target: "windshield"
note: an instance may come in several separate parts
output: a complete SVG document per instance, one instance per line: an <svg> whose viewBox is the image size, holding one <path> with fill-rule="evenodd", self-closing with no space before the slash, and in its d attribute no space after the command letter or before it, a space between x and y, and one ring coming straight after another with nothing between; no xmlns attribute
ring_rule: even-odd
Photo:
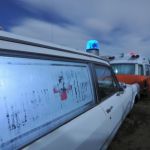
<svg viewBox="0 0 150 150"><path fill-rule="evenodd" d="M112 67L115 73L118 74L135 74L135 64L112 64Z"/></svg>

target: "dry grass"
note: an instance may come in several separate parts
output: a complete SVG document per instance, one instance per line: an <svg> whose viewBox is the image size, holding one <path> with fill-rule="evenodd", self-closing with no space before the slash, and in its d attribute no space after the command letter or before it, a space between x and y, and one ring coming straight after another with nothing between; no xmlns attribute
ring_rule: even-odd
<svg viewBox="0 0 150 150"><path fill-rule="evenodd" d="M135 105L132 111L128 117L125 120L118 133L112 142L108 149L109 150L150 150L150 99L148 98L142 98L141 101L140 101L136 104Z"/></svg>

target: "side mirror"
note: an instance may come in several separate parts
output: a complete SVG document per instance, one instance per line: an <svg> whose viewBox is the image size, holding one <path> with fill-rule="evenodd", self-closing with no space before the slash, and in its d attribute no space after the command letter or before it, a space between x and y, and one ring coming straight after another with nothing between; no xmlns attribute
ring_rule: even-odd
<svg viewBox="0 0 150 150"><path fill-rule="evenodd" d="M123 86L122 88L121 86L119 89L120 92L123 92L124 90Z"/></svg>
<svg viewBox="0 0 150 150"><path fill-rule="evenodd" d="M125 91L123 90L127 87L125 83L120 83L119 82L120 86L119 90L121 91Z"/></svg>

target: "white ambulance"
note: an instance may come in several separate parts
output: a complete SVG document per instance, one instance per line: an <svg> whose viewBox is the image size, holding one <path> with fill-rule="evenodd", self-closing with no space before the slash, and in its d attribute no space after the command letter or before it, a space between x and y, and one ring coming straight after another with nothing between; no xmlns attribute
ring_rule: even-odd
<svg viewBox="0 0 150 150"><path fill-rule="evenodd" d="M142 94L147 94L145 95L150 96L150 64L148 58L145 58L133 52L126 55L120 55L120 57L110 57L113 58L110 62L110 65L111 63L113 69L116 74L117 79L121 82L128 83L126 84L131 84L138 83L140 86L141 91L139 92Z"/></svg>
<svg viewBox="0 0 150 150"><path fill-rule="evenodd" d="M137 95L137 91L135 86L128 86L121 87L116 78L108 62L97 56L84 52L40 41L14 35L6 32L0 31L0 150L16 150L18 149L31 150L95 150L106 149L125 118L132 108Z"/></svg>

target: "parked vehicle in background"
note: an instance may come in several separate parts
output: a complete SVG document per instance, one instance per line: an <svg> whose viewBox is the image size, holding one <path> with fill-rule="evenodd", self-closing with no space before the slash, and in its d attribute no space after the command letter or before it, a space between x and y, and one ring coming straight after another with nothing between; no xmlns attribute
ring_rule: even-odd
<svg viewBox="0 0 150 150"><path fill-rule="evenodd" d="M125 56L125 55L122 54L120 57L116 58L117 57L111 57L114 58L110 61L110 65L111 63L113 69L116 74L117 78L120 82L123 82L129 84L138 83L140 85L141 93L150 96L150 64L148 59L144 58L139 55L135 53L130 53L130 54Z"/></svg>
<svg viewBox="0 0 150 150"><path fill-rule="evenodd" d="M137 95L137 93L135 85L131 85L121 86L115 76L109 63L97 56L84 52L40 41L22 37L1 31L0 34L0 111L0 150L15 150L21 148L25 150L49 150L47 149L56 150L60 149L67 150L93 150L106 149L125 118L132 108Z"/></svg>

